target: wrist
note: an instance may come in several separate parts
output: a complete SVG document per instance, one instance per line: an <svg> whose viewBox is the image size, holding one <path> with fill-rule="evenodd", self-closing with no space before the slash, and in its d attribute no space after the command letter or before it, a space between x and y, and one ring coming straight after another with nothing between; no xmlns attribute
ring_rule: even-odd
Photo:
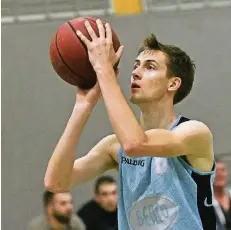
<svg viewBox="0 0 231 230"><path fill-rule="evenodd" d="M107 78L108 78L115 75L115 71L112 65L110 64L106 64L108 65L105 65L101 68L99 68L96 70L95 71L98 79L106 77Z"/></svg>
<svg viewBox="0 0 231 230"><path fill-rule="evenodd" d="M86 102L80 103L76 102L73 109L73 112L75 112L75 111L79 113L79 112L83 111L84 112L91 113L92 109L94 108L95 104L90 103Z"/></svg>
<svg viewBox="0 0 231 230"><path fill-rule="evenodd" d="M100 65L101 66L94 67L94 69L96 73L96 74L100 74L104 72L106 72L112 69L113 71L113 67L112 63L108 62L105 63Z"/></svg>

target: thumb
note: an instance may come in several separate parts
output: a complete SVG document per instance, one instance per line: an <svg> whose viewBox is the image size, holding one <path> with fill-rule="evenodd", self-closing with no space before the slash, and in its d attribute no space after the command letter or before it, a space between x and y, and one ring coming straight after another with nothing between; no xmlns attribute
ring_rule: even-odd
<svg viewBox="0 0 231 230"><path fill-rule="evenodd" d="M117 52L116 53L117 60L119 60L120 59L122 55L124 50L124 46L120 46Z"/></svg>

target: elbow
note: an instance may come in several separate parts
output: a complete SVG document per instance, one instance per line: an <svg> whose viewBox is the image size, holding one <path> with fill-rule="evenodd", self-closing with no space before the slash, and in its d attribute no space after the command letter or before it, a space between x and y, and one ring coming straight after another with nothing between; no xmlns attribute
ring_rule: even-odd
<svg viewBox="0 0 231 230"><path fill-rule="evenodd" d="M132 143L124 144L123 147L124 152L126 153L128 157L138 157L140 150L139 152L141 144L142 143L136 142L138 143Z"/></svg>
<svg viewBox="0 0 231 230"><path fill-rule="evenodd" d="M143 148L146 144L147 140L148 142L148 138L145 134L141 137L137 138L137 140L128 142L123 145L122 145L124 152L128 155L126 156L133 157L139 157L141 153Z"/></svg>

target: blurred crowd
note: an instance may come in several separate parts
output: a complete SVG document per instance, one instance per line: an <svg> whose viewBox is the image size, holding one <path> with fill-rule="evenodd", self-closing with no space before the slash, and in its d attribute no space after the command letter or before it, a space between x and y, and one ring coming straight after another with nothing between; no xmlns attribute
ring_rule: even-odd
<svg viewBox="0 0 231 230"><path fill-rule="evenodd" d="M118 230L117 221L117 185L116 181L113 177L109 176L100 176L95 183L94 192L94 197L90 200L84 204L77 210L74 209L72 199L72 195L68 192L64 193L60 193L54 194L46 190L43 195L43 200L44 212L39 216L30 221L28 225L28 230L49 230L53 229L62 230Z"/></svg>
<svg viewBox="0 0 231 230"><path fill-rule="evenodd" d="M48 191L44 191L43 197L44 213L30 221L28 225L28 230L48 230L52 229L65 230L118 230L117 221L117 184L115 179L110 176L100 176L95 183L94 192L94 197L79 208L75 210L73 206L72 197L70 192L54 194ZM217 230L231 230L231 188L227 185L228 177L228 171L226 163L221 159L216 159L216 175L214 181L214 201L213 203L217 219Z"/></svg>

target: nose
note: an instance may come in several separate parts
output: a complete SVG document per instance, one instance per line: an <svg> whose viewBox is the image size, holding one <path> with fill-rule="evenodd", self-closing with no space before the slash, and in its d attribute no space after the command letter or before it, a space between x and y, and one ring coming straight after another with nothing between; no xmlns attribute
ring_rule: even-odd
<svg viewBox="0 0 231 230"><path fill-rule="evenodd" d="M140 68L138 67L132 71L132 76L133 80L141 80L141 75L138 69Z"/></svg>

